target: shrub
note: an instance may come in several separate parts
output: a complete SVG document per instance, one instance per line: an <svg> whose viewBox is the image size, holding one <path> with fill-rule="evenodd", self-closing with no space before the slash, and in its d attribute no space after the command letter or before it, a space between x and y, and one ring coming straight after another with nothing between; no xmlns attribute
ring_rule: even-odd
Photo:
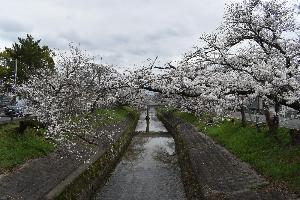
<svg viewBox="0 0 300 200"><path fill-rule="evenodd" d="M41 128L41 129L45 128L45 125L38 121L34 120L24 120L19 122L19 128L18 126L17 131L19 134L23 134L25 133L27 128L34 128L38 130ZM37 134L40 135L39 130Z"/></svg>

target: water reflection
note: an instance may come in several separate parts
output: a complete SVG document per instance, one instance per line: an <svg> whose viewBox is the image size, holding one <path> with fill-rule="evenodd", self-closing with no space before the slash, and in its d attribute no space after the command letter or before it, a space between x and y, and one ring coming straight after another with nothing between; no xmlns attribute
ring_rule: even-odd
<svg viewBox="0 0 300 200"><path fill-rule="evenodd" d="M158 161L164 164L168 167L178 167L177 157L176 156L175 147L173 139L167 138L170 140L166 141L166 146L157 146L155 151L153 153L153 158Z"/></svg>
<svg viewBox="0 0 300 200"><path fill-rule="evenodd" d="M147 112L148 111L142 111L135 131L138 132L167 132L167 131L162 122L157 118L157 114L155 109L154 107L150 107L149 110L149 120L146 120Z"/></svg>
<svg viewBox="0 0 300 200"><path fill-rule="evenodd" d="M126 152L123 157L123 163L126 163L126 165L124 165L124 167L133 168L133 166L136 162L135 161L139 159L144 159L143 154L144 150L145 152L145 148L144 146L145 144L148 140L149 139L145 137L141 137L139 138L134 138L128 148Z"/></svg>
<svg viewBox="0 0 300 200"><path fill-rule="evenodd" d="M147 199L151 200L154 199L185 199L184 189L180 177L180 171L177 162L177 158L175 152L175 146L173 138L166 134L154 133L139 133L133 140L123 158L115 170L110 179L102 189L95 197L94 199Z"/></svg>

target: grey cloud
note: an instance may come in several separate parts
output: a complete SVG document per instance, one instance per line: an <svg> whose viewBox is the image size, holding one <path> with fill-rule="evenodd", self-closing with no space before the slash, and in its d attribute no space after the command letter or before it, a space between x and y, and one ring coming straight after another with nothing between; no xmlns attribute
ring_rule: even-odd
<svg viewBox="0 0 300 200"><path fill-rule="evenodd" d="M167 27L162 30L157 30L156 32L148 34L145 35L145 40L149 42L157 41L163 39L171 37L180 37L180 36L188 34L185 29L181 28Z"/></svg>
<svg viewBox="0 0 300 200"><path fill-rule="evenodd" d="M89 38L87 38L80 36L76 30L73 30L71 29L64 32L59 33L57 36L62 40L68 41L71 42L76 42L80 44L82 46L86 48L93 48L94 46L91 39L90 41Z"/></svg>
<svg viewBox="0 0 300 200"><path fill-rule="evenodd" d="M112 35L111 38L112 38L111 40L116 43L121 44L125 44L125 45L130 43L131 40L129 36L121 35Z"/></svg>
<svg viewBox="0 0 300 200"><path fill-rule="evenodd" d="M216 1L206 0L191 0L187 1L177 0L166 0L162 1L156 0L84 0L75 0L71 1L65 0L29 0L25 1L13 0L4 2L2 6L7 8L0 12L0 40L4 41L3 44L16 41L18 36L22 36L26 33L32 34L37 39L42 39L42 43L50 46L50 48L68 48L68 42L80 43L82 47L86 49L95 55L101 55L106 62L123 66L136 64L138 65L148 58L153 58L158 56L162 64L172 59L180 57L183 53L190 49L197 42L197 38L204 32L212 31L221 22L224 5L228 0L220 0ZM14 10L14 15L10 12ZM4 47L0 45L0 50Z"/></svg>
<svg viewBox="0 0 300 200"><path fill-rule="evenodd" d="M13 33L19 33L29 31L31 31L31 29L23 24L17 21L13 20L9 20L2 18L0 18L0 24L1 30L2 32Z"/></svg>

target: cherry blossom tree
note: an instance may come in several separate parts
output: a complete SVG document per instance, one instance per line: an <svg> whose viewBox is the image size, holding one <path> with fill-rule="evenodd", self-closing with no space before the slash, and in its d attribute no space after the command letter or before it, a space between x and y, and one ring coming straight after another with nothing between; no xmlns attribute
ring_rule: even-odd
<svg viewBox="0 0 300 200"><path fill-rule="evenodd" d="M269 100L274 104L275 112L273 119L271 119L267 103L265 106L265 116L272 133L275 133L278 126L279 119L278 114L280 105L286 105L299 111L299 70L298 66L299 58L299 27L295 19L295 13L292 7L285 1L274 0L270 1L256 0L249 0L242 3L234 3L228 6L225 16L224 22L220 28L220 32L223 40L220 53L220 64L232 69L249 75L255 82L255 86L252 90L248 90L248 92ZM209 36L203 39L209 41ZM230 55L234 52L234 56Z"/></svg>
<svg viewBox="0 0 300 200"><path fill-rule="evenodd" d="M149 88L163 93L180 95L185 97L197 99L197 106L196 110L213 110L219 112L229 111L238 108L242 111L243 121L245 123L245 113L244 109L246 101L259 97L264 101L264 112L271 134L275 135L278 127L279 119L279 111L280 105L284 105L294 109L300 111L300 86L299 82L300 78L299 69L299 34L298 36L299 27L295 18L295 13L292 6L288 2L279 0L245 0L242 2L232 3L227 6L223 22L215 33L201 35L201 46L197 47L194 51L187 53L184 58L176 67L170 65L166 73L155 79L159 83L155 85L148 85ZM271 104L274 105L274 114L272 117L269 108Z"/></svg>
<svg viewBox="0 0 300 200"><path fill-rule="evenodd" d="M170 105L187 109L199 114L203 112L208 112L219 115L227 114L237 109L241 110L243 126L245 123L245 106L249 103L249 99L262 98L264 103L264 112L271 135L276 135L279 122L279 109L282 104L300 112L300 72L298 67L299 63L299 27L295 17L295 12L289 3L282 0L245 0L241 2L232 3L227 6L223 22L215 33L201 35L201 46L196 46L194 50L185 54L184 58L176 64L167 63L163 68L156 66L156 59L150 61L140 68L122 73L118 72L110 66L95 64L94 59L84 52L75 47L71 47L71 53L60 53L55 72L44 70L37 76L32 76L29 81L20 88L20 92L24 93L33 103L31 110L40 121L48 125L48 135L59 140L65 139L64 131L68 132L69 127L77 126L70 119L85 112L93 112L97 107L115 104L128 104L141 105L145 100L145 90L159 93L163 101L168 101ZM274 105L275 111L273 117L270 112L270 105ZM154 72L157 68L162 70L158 73Z"/></svg>
<svg viewBox="0 0 300 200"><path fill-rule="evenodd" d="M118 72L110 66L99 64L95 64L95 59L86 52L71 44L68 52L61 51L57 53L55 70L49 71L45 69L36 74L31 76L29 80L18 89L18 92L31 102L26 112L32 113L38 120L47 126L46 136L61 144L74 145L69 139L73 137L77 137L89 143L88 137L101 137L95 134L96 132L90 124L92 119L85 119L82 115L89 112L94 112L97 107L103 107L115 104L118 98L118 92L125 83L121 82L124 80Z"/></svg>

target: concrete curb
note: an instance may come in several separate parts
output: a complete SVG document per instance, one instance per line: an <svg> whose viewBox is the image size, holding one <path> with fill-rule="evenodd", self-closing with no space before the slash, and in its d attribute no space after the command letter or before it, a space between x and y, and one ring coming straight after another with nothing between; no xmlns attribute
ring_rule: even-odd
<svg viewBox="0 0 300 200"><path fill-rule="evenodd" d="M163 113L160 117L169 131L174 136L176 144L176 151L178 154L185 188L188 199L279 199L286 199L281 193L272 190L268 191L267 188L268 182L261 176L254 171L247 163L243 162L235 156L230 153L224 148L214 142L207 136L198 132L196 128L190 124L169 114Z"/></svg>
<svg viewBox="0 0 300 200"><path fill-rule="evenodd" d="M60 194L62 194L67 187L75 181L76 181L77 178L86 171L99 159L100 159L104 152L105 151L99 151L89 160L91 160L90 163L87 163L83 164L73 172L63 181L54 188L47 194L45 198L48 199L53 199L57 198Z"/></svg>
<svg viewBox="0 0 300 200"><path fill-rule="evenodd" d="M114 144L105 150L100 151L95 154L91 159L89 163L82 164L63 181L48 192L42 199L89 199L95 191L100 186L105 183L110 174L127 148L131 141L138 119L137 115L132 114L128 120L129 126L128 124L127 128Z"/></svg>
<svg viewBox="0 0 300 200"><path fill-rule="evenodd" d="M189 153L187 146L185 142L178 132L176 123L175 125L170 124L167 119L170 119L171 116L159 115L158 116L161 121L162 121L169 132L173 136L176 146L176 153L177 153L180 166L181 170L181 174L187 199L192 200L201 199L205 199L201 185L196 177L198 177L197 176L194 169L190 159Z"/></svg>

